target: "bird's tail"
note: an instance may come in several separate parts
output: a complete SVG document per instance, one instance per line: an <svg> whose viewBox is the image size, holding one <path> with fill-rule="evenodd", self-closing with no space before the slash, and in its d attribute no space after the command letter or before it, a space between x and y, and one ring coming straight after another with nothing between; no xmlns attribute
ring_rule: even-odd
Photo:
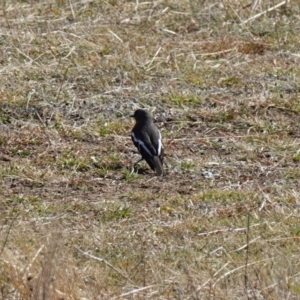
<svg viewBox="0 0 300 300"><path fill-rule="evenodd" d="M163 176L164 174L163 166L161 161L159 157L157 156L153 156L153 158L154 168L157 176Z"/></svg>

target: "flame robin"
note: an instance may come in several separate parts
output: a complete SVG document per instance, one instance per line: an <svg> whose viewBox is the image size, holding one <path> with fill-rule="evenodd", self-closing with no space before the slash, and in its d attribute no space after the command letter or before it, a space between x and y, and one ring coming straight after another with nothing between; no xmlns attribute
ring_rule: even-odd
<svg viewBox="0 0 300 300"><path fill-rule="evenodd" d="M131 117L134 117L136 123L132 130L131 135L132 141L139 151L142 157L139 161L134 164L134 168L140 161L145 160L153 171L155 171L157 176L164 176L163 165L163 159L164 149L162 143L161 136L160 132L153 122L152 117L150 113L141 109L137 109Z"/></svg>

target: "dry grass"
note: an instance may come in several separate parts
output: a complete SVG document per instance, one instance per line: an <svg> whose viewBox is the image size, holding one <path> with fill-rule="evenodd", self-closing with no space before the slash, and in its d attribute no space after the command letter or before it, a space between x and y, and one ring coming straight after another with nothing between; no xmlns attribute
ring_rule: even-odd
<svg viewBox="0 0 300 300"><path fill-rule="evenodd" d="M299 172L300 149L299 49L300 45L299 6L295 1L271 10L279 1L213 1L125 1L5 0L0 10L0 127L0 173L1 177L0 194L0 299L229 299L300 299L299 224L300 212ZM163 134L166 151L167 176L162 179L157 178L146 168L137 174L131 174L131 164L139 158L129 137L132 124L129 116L139 106L152 111Z"/></svg>

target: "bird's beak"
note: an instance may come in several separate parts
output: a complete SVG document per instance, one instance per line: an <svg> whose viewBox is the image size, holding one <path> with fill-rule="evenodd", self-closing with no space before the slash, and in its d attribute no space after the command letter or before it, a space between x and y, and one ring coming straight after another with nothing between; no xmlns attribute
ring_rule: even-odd
<svg viewBox="0 0 300 300"><path fill-rule="evenodd" d="M130 115L131 118L135 117L133 116L135 115Z"/></svg>

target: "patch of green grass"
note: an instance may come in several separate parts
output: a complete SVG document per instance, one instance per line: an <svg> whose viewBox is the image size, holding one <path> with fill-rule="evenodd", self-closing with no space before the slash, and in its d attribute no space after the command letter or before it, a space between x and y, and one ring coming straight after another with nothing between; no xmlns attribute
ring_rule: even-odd
<svg viewBox="0 0 300 300"><path fill-rule="evenodd" d="M18 155L19 156L23 158L27 157L31 155L31 152L27 150L17 149L11 149L12 154Z"/></svg>
<svg viewBox="0 0 300 300"><path fill-rule="evenodd" d="M106 168L110 170L119 170L123 168L124 162L123 164L124 159L119 153L115 153L108 156L108 160L105 163Z"/></svg>
<svg viewBox="0 0 300 300"><path fill-rule="evenodd" d="M41 201L40 198L33 196L32 197L28 197L28 200L26 200L30 203L34 204L35 203L39 203Z"/></svg>
<svg viewBox="0 0 300 300"><path fill-rule="evenodd" d="M294 294L295 292L295 294L300 296L300 285L298 284L291 284L289 281L288 286L289 284L289 288Z"/></svg>
<svg viewBox="0 0 300 300"><path fill-rule="evenodd" d="M282 105L288 110L289 110L295 113L299 113L300 111L300 103L298 94L295 94L298 96L293 95L286 101L284 101L278 102L278 106L281 107L282 107Z"/></svg>
<svg viewBox="0 0 300 300"><path fill-rule="evenodd" d="M122 156L118 153L114 153L105 157L105 160L101 160L101 158L92 156L91 158L93 162L93 164L97 169L97 173L100 175L106 175L108 171L114 171L123 169L124 165L124 160Z"/></svg>
<svg viewBox="0 0 300 300"><path fill-rule="evenodd" d="M104 211L100 214L101 216L101 220L105 222L115 221L127 218L131 216L131 211L129 207L112 207L114 208L109 208Z"/></svg>
<svg viewBox="0 0 300 300"><path fill-rule="evenodd" d="M236 86L241 86L242 82L240 77L238 76L231 76L233 77L228 77L221 80L220 82L220 86L222 87L226 87L228 88Z"/></svg>
<svg viewBox="0 0 300 300"><path fill-rule="evenodd" d="M185 107L183 106L194 107L199 106L202 102L202 100L199 95L190 94L186 94L180 93L178 94L174 93L167 96L162 99L162 103L165 103L175 107Z"/></svg>
<svg viewBox="0 0 300 300"><path fill-rule="evenodd" d="M31 196L23 197L23 195L17 195L15 196L10 198L6 200L6 204L13 208L14 209L10 212L17 212L21 210L19 209L24 210L24 211L23 215L32 216L30 217L37 216L39 217L44 216L48 216L52 214L53 210L57 211L57 209L55 205L48 205L40 198L35 196Z"/></svg>
<svg viewBox="0 0 300 300"><path fill-rule="evenodd" d="M210 72L210 70L205 70L201 69L200 71L196 72L191 70L187 70L182 78L187 84L191 84L195 87L202 89L207 88L208 81L206 76L208 72ZM210 74L211 76L211 73L209 73Z"/></svg>
<svg viewBox="0 0 300 300"><path fill-rule="evenodd" d="M145 191L141 192L137 192L133 191L134 192L130 192L123 195L122 198L123 198L130 201L139 203L140 202L149 202L153 200L157 199L157 195L154 193Z"/></svg>
<svg viewBox="0 0 300 300"><path fill-rule="evenodd" d="M300 226L297 226L295 225L291 227L290 230L291 234L294 236L300 236Z"/></svg>
<svg viewBox="0 0 300 300"><path fill-rule="evenodd" d="M262 135L260 136L265 136L265 135L269 136L271 135L273 136L272 139L274 139L274 136L275 136L280 133L286 128L282 126L282 125L275 122L265 121L262 122L262 121L257 122L249 120L245 124L248 128L248 132L253 134L254 133L258 133Z"/></svg>
<svg viewBox="0 0 300 300"><path fill-rule="evenodd" d="M101 135L99 136L105 137L112 134L121 135L127 135L125 134L129 132L129 122L124 120L120 120L107 122L102 120L101 120L97 122L93 129L93 131L94 131Z"/></svg>
<svg viewBox="0 0 300 300"><path fill-rule="evenodd" d="M218 122L228 122L234 119L234 118L236 114L234 111L235 110L229 110L227 111L223 111L219 112L214 115L213 116L213 121Z"/></svg>
<svg viewBox="0 0 300 300"><path fill-rule="evenodd" d="M25 201L24 197L20 196L21 195L17 195L15 196L10 198L6 200L6 203L9 204L19 204Z"/></svg>
<svg viewBox="0 0 300 300"><path fill-rule="evenodd" d="M18 176L19 176L20 172L22 171L20 166L19 164L11 163L9 165L0 169L0 173L3 178L13 176L11 177Z"/></svg>
<svg viewBox="0 0 300 300"><path fill-rule="evenodd" d="M201 203L223 204L230 203L241 202L246 200L250 197L254 198L253 197L248 191L238 190L225 190L214 189L205 191L199 193L197 197Z"/></svg>
<svg viewBox="0 0 300 300"><path fill-rule="evenodd" d="M185 172L193 172L193 171L195 168L195 163L191 160L184 160L186 161L181 161L180 164L180 169Z"/></svg>
<svg viewBox="0 0 300 300"><path fill-rule="evenodd" d="M284 179L299 179L300 177L300 170L297 169L299 168L295 168L292 170L290 170L283 172L282 177Z"/></svg>
<svg viewBox="0 0 300 300"><path fill-rule="evenodd" d="M8 115L4 113L3 114L0 110L0 123L7 124L11 123L11 117Z"/></svg>
<svg viewBox="0 0 300 300"><path fill-rule="evenodd" d="M88 171L91 167L90 163L87 158L81 157L77 157L74 153L70 152L66 152L65 154L64 152L59 162L58 163L61 168L61 169L74 170L72 171L84 172Z"/></svg>
<svg viewBox="0 0 300 300"><path fill-rule="evenodd" d="M292 158L294 162L299 162L300 160L300 151L298 151L295 155L294 154Z"/></svg>
<svg viewBox="0 0 300 300"><path fill-rule="evenodd" d="M122 171L122 180L123 180L129 183L136 181L139 177L139 175L131 170L127 168L124 168Z"/></svg>

